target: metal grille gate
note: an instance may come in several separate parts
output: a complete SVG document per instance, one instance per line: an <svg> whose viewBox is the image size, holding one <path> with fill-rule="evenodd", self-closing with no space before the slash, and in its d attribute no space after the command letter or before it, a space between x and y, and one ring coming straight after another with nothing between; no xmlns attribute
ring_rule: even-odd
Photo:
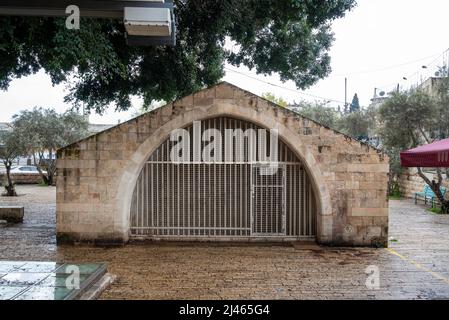
<svg viewBox="0 0 449 320"><path fill-rule="evenodd" d="M225 158L223 162L195 162L191 153L190 161L180 164L171 162L169 158L170 150L175 143L167 139L150 157L144 166L138 178L133 195L131 210L131 235L137 237L308 237L315 237L315 215L316 211L315 198L310 181L298 158L283 142L279 140L279 168L275 175L259 175L264 166L258 159L252 161L246 155L244 159ZM253 123L226 117L221 117L201 121L201 131L213 128L222 132L226 129L262 129ZM245 155L249 154L247 140L243 146ZM193 140L193 126L188 126L187 130Z"/></svg>
<svg viewBox="0 0 449 320"><path fill-rule="evenodd" d="M261 171L270 169L259 165L253 165L252 188L252 209L253 215L252 226L253 235L262 236L285 236L285 226L286 220L285 213L285 171L282 166L278 167L275 174L271 175L267 175L261 174Z"/></svg>

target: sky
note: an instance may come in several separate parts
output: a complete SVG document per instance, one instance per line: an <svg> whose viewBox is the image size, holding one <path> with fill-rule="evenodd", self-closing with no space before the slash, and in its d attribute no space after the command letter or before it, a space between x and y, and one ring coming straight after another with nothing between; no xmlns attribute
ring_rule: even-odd
<svg viewBox="0 0 449 320"><path fill-rule="evenodd" d="M326 101L330 107L343 106L345 98L345 77L348 84L347 97L349 103L356 92L363 108L368 106L375 90L389 92L398 85L404 89L417 84L435 73L437 66L449 61L449 41L446 34L449 29L449 0L357 0L358 5L343 18L335 21L332 26L336 38L330 53L333 73L306 91L298 91L292 82L282 83L276 75L265 77L243 67L239 68L226 65L226 76L222 79L259 95L269 91L289 102L304 100L315 101ZM13 115L24 109L31 109L36 106L51 107L62 113L72 106L64 103L64 97L67 93L65 85L52 86L50 79L43 71L38 74L14 80L7 91L0 91L0 122L10 121ZM92 114L89 122L100 124L112 124L128 120L140 109L142 102L140 98L133 98L133 108L126 112L116 112L112 106L103 116Z"/></svg>

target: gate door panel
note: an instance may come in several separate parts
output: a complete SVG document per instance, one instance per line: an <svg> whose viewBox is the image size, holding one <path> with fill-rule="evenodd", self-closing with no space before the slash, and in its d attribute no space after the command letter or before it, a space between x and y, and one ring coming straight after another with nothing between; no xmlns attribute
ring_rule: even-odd
<svg viewBox="0 0 449 320"><path fill-rule="evenodd" d="M285 225L286 221L285 216L285 169L280 165L276 168L260 165L254 165L252 172L252 234L260 236L285 236Z"/></svg>

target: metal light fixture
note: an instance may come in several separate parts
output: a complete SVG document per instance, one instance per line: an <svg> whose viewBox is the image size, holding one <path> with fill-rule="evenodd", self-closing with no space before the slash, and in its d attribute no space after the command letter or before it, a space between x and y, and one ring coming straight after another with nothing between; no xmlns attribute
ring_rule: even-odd
<svg viewBox="0 0 449 320"><path fill-rule="evenodd" d="M165 8L141 8L125 7L124 14L124 23L128 35L137 36L170 36L172 31L171 28L171 19L170 10Z"/></svg>
<svg viewBox="0 0 449 320"><path fill-rule="evenodd" d="M174 12L173 0L130 0L126 1L116 0L39 0L0 0L0 15L15 16L46 16L63 17L67 16L66 12L66 8L74 4L80 8L80 17L123 19L125 27L127 43L131 45L152 46L163 45L170 46L174 46L176 37L175 17Z"/></svg>

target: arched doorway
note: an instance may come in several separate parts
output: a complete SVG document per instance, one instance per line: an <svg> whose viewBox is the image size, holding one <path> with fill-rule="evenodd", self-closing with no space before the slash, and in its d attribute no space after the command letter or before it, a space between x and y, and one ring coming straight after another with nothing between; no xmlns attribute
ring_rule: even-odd
<svg viewBox="0 0 449 320"><path fill-rule="evenodd" d="M262 139L264 129L250 122L230 117L221 116L202 120L185 128L192 146L200 140L201 149L206 148L210 140L202 141L211 128L217 131L225 141L227 136L235 139L242 137L241 144L233 143L230 154L226 143L222 143L221 160L200 158L195 158L193 147L188 150L188 157L184 156L182 161L173 162L171 158L173 148L178 142L167 139L153 152L145 163L137 180L131 202L130 226L131 237L170 238L204 238L213 239L238 238L272 238L282 239L314 238L316 234L316 219L317 209L315 196L311 181L300 160L290 148L281 140L277 140L276 170L272 170L270 163L260 157L260 150L271 152L273 139L268 134ZM243 152L243 156L236 156L238 150ZM236 135L229 136L229 129ZM255 132L255 137L247 132ZM253 150L250 145L256 146Z"/></svg>

